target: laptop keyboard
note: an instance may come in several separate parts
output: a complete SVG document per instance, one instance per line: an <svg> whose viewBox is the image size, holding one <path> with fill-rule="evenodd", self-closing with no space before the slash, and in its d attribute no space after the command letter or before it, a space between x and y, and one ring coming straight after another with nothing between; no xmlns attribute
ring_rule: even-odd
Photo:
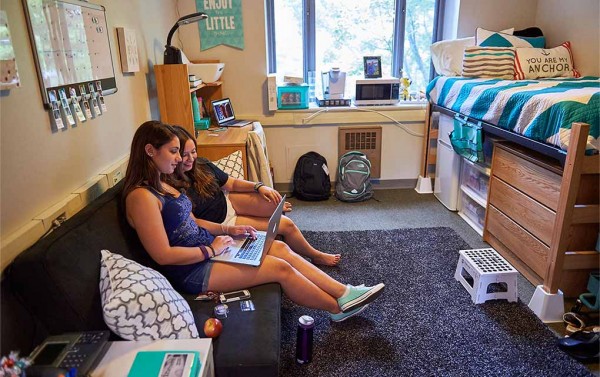
<svg viewBox="0 0 600 377"><path fill-rule="evenodd" d="M265 240L265 234L257 234L257 238L254 240L248 237L235 256L235 258L247 260L254 260L262 251Z"/></svg>

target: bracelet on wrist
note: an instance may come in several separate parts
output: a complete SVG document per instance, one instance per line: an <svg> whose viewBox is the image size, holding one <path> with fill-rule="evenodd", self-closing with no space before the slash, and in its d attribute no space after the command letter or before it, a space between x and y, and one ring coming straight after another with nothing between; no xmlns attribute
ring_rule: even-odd
<svg viewBox="0 0 600 377"><path fill-rule="evenodd" d="M211 259L210 258L208 251L207 251L205 246L199 246L199 248L204 257L204 261L205 260Z"/></svg>
<svg viewBox="0 0 600 377"><path fill-rule="evenodd" d="M254 186L254 191L258 192L260 187L264 186L265 184L262 182L256 182Z"/></svg>
<svg viewBox="0 0 600 377"><path fill-rule="evenodd" d="M212 256L209 258L212 258L216 256L215 253L215 252L214 248L210 245L205 246L208 248L212 251Z"/></svg>

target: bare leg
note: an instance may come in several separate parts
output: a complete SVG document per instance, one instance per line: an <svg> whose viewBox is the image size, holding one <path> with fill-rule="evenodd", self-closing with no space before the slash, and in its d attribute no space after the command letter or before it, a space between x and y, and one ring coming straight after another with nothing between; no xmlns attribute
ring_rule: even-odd
<svg viewBox="0 0 600 377"><path fill-rule="evenodd" d="M308 279L330 295L337 299L343 295L347 286L334 279L324 272L307 261L295 252L286 244L280 241L275 241L271 247L268 254L287 261L290 265Z"/></svg>
<svg viewBox="0 0 600 377"><path fill-rule="evenodd" d="M268 219L276 206L272 203L267 202L257 194L243 193L230 193L229 198L238 216L236 221L236 225L250 225L254 227L258 230L266 231L268 224ZM285 242L296 252L311 259L316 264L333 266L338 264L341 256L340 254L329 254L320 251L311 246L302 234L300 230L289 217L283 216L280 224L279 233L284 236ZM266 211L267 215L263 215Z"/></svg>
<svg viewBox="0 0 600 377"><path fill-rule="evenodd" d="M271 215L276 207L276 203L272 202L267 202L262 196L257 193L242 192L229 192L229 199L238 215L246 215L260 217L265 217L268 219Z"/></svg>
<svg viewBox="0 0 600 377"><path fill-rule="evenodd" d="M279 283L287 296L296 303L306 307L326 310L331 313L339 313L340 309L337 300L306 277L286 261L268 254L258 268L254 267L217 262L213 266L208 285L208 290L227 291L236 290L272 282ZM333 283L329 282L332 287L337 283L344 289L345 287L328 276ZM275 249L282 247L274 244ZM311 264L305 261L307 265ZM319 269L313 266L315 270Z"/></svg>

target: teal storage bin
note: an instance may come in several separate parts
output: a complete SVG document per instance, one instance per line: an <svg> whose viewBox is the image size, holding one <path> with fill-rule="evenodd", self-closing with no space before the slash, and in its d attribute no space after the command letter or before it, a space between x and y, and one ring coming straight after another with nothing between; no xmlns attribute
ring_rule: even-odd
<svg viewBox="0 0 600 377"><path fill-rule="evenodd" d="M309 104L308 95L308 84L302 84L279 86L277 88L277 97L278 109L307 109Z"/></svg>
<svg viewBox="0 0 600 377"><path fill-rule="evenodd" d="M205 130L209 129L210 125L210 118L201 118L197 121L194 121L194 127L196 131L201 130Z"/></svg>

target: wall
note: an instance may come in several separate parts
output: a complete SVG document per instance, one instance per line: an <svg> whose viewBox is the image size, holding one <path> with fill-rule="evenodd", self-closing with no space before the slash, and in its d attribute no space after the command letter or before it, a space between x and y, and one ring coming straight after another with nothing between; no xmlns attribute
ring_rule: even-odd
<svg viewBox="0 0 600 377"><path fill-rule="evenodd" d="M106 97L108 112L104 115L72 128L68 127L62 131L52 132L48 112L43 107L22 4L20 0L1 1L0 9L6 10L22 86L0 95L0 116L1 160L0 185L1 219L0 226L2 238L18 229L47 208L58 202L107 167L128 154L132 135L139 124L158 114L156 103L151 64L162 58L166 36L176 17L174 3L161 0L133 0L125 2L112 0L94 0L93 2L105 6L118 93ZM136 31L141 67L141 72L125 75L121 73L115 26L128 27Z"/></svg>
<svg viewBox="0 0 600 377"><path fill-rule="evenodd" d="M534 25L537 4L537 0L506 0L502 1L492 0L460 0L458 16L458 27L457 34L458 38L474 36L477 27L482 27L491 30L501 30L513 27L516 29L522 29Z"/></svg>
<svg viewBox="0 0 600 377"><path fill-rule="evenodd" d="M536 25L542 29L547 39L546 43L548 47L555 47L566 41L571 41L575 67L584 75L600 76L600 2L596 0L563 1L559 0L538 0L538 6L536 16Z"/></svg>

